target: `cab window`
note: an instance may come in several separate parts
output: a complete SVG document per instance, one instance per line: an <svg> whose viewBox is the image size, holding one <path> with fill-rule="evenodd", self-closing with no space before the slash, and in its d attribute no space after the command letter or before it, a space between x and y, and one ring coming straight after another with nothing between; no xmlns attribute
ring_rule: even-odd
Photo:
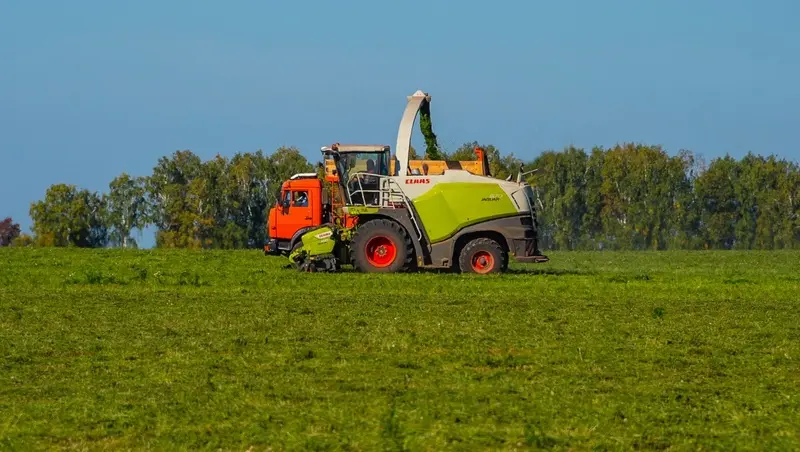
<svg viewBox="0 0 800 452"><path fill-rule="evenodd" d="M373 174L377 174L387 176L389 171L389 164L386 153L368 152L360 153L350 154L346 159L347 174L351 175L357 172L365 172Z"/></svg>
<svg viewBox="0 0 800 452"><path fill-rule="evenodd" d="M293 198L292 207L308 207L308 191L293 191Z"/></svg>

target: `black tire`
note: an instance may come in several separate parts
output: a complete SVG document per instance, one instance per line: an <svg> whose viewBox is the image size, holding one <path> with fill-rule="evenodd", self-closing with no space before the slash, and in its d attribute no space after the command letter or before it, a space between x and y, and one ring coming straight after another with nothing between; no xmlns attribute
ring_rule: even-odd
<svg viewBox="0 0 800 452"><path fill-rule="evenodd" d="M507 268L508 264L508 255L499 243L489 238L478 238L472 240L465 245L459 254L459 258L458 262L460 271L464 273L472 273L483 274L504 272Z"/></svg>
<svg viewBox="0 0 800 452"><path fill-rule="evenodd" d="M370 273L386 273L407 271L414 267L414 249L411 239L401 225L393 221L385 219L374 219L368 221L357 228L351 243L351 258L352 264L358 271ZM382 256L381 251L385 252Z"/></svg>
<svg viewBox="0 0 800 452"><path fill-rule="evenodd" d="M291 249L288 254L290 254L294 252L298 249L303 246L302 240L299 240L299 239L292 245Z"/></svg>
<svg viewBox="0 0 800 452"><path fill-rule="evenodd" d="M298 248L302 246L302 242L298 242L293 245L291 249L287 251L283 251L282 254L288 257ZM301 265L297 262L292 261L291 264L294 268L300 270Z"/></svg>

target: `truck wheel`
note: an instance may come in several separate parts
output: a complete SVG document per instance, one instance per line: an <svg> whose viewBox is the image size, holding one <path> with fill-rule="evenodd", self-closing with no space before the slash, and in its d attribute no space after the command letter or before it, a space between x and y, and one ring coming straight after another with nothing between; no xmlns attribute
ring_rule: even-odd
<svg viewBox="0 0 800 452"><path fill-rule="evenodd" d="M289 255L290 254L294 252L298 249L303 246L302 240L299 240L295 242L295 243L291 248L291 250L289 251Z"/></svg>
<svg viewBox="0 0 800 452"><path fill-rule="evenodd" d="M392 221L384 219L375 219L367 222L358 227L352 240L352 248L351 252L353 267L362 272L397 272L406 270L412 267L414 250L411 240L402 226Z"/></svg>
<svg viewBox="0 0 800 452"><path fill-rule="evenodd" d="M502 272L507 268L508 256L501 246L494 240L487 238L477 238L467 243L460 252L459 259L459 267L462 272L484 274Z"/></svg>

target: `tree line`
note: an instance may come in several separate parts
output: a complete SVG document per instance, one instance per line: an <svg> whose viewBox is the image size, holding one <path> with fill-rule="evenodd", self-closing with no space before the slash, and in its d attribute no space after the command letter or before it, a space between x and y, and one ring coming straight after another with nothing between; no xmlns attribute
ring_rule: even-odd
<svg viewBox="0 0 800 452"><path fill-rule="evenodd" d="M534 188L542 250L568 250L765 249L800 248L800 169L796 163L772 155L765 157L751 153L738 160L726 155L707 163L685 149L672 157L659 146L627 143L608 148L596 147L588 151L574 147L545 152L526 162L511 153L504 155L496 147L469 141L450 153L435 146L435 157L450 160L474 160L474 148L480 146L488 155L491 174L497 178L516 177L517 172L536 170L525 178ZM31 203L32 237L21 233L8 218L0 227L0 244L94 247L137 247L133 232L155 225L157 248L261 248L266 240L268 209L276 203L281 183L294 173L315 171L315 167L295 147L283 147L268 155L261 151L203 160L187 149L159 159L150 175L134 177L124 173L110 181L107 192L99 193L62 183L48 187L44 199Z"/></svg>
<svg viewBox="0 0 800 452"><path fill-rule="evenodd" d="M609 149L595 148L588 152L571 147L559 152L545 152L528 165L544 170L533 178L539 199L541 233L544 247L548 249L578 250L605 249L631 250L702 249L775 249L800 248L800 169L796 163L771 155L766 157L750 153L738 160L728 155L714 159L708 164L687 150L670 157L661 147L626 143Z"/></svg>
<svg viewBox="0 0 800 452"><path fill-rule="evenodd" d="M22 235L16 240L25 245L47 246L108 247L138 247L133 234L151 226L156 227L156 246L160 248L209 248L226 249L263 247L266 240L266 222L269 209L276 201L282 182L294 173L314 171L313 165L294 147L281 147L269 156L261 151L250 153L237 153L229 159L220 155L205 161L189 150L182 150L160 158L148 176L134 176L124 173L110 181L107 192L99 193L67 184L58 184L48 187L44 199L31 203L32 236Z"/></svg>

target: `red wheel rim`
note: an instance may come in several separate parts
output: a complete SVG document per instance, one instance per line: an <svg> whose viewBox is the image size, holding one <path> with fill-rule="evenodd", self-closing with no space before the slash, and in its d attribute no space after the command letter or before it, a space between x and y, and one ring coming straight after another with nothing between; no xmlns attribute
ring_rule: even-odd
<svg viewBox="0 0 800 452"><path fill-rule="evenodd" d="M391 264L395 259L397 252L396 246L392 240L384 236L376 236L369 240L366 245L366 257L370 264L376 267L385 267Z"/></svg>
<svg viewBox="0 0 800 452"><path fill-rule="evenodd" d="M487 273L493 269L494 265L494 259L491 253L484 251L478 251L472 255L471 262L472 268L475 272L480 273Z"/></svg>

